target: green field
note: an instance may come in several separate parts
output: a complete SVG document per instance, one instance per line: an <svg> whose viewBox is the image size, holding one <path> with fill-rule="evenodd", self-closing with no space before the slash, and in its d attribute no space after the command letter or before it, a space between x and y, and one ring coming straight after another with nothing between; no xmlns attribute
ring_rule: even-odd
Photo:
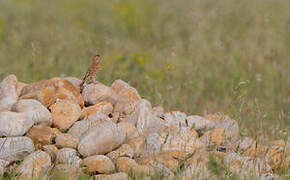
<svg viewBox="0 0 290 180"><path fill-rule="evenodd" d="M180 110L189 114L197 114L201 115L209 113L222 112L229 115L240 123L241 135L248 135L262 140L287 138L290 125L290 14L290 1L284 0L222 0L218 1L206 0L145 0L113 0L109 1L93 0L51 0L47 1L31 0L0 0L0 79L9 74L14 74L23 82L31 82L58 76L73 76L81 78L89 65L94 54L99 53L104 57L102 63L103 68L98 76L98 80L109 86L115 79L121 79L128 82L138 90L141 96L151 101L153 105L162 105L168 110Z"/></svg>

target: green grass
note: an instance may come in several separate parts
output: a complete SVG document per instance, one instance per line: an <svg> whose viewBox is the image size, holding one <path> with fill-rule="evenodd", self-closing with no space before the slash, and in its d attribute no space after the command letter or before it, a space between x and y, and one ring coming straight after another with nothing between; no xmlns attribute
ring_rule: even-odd
<svg viewBox="0 0 290 180"><path fill-rule="evenodd" d="M285 0L222 0L218 1L204 0L189 1L185 0L145 0L114 0L110 1L90 0L52 0L48 1L26 0L0 0L0 79L10 73L16 74L20 81L31 82L49 78L60 75L82 77L96 51L104 56L103 69L97 78L105 84L109 85L116 79L123 79L135 87L143 97L150 100L153 105L162 105L168 110L181 110L189 114L201 114L216 112L222 112L228 114L239 122L242 135L274 139L286 138L289 129L290 89L290 2Z"/></svg>

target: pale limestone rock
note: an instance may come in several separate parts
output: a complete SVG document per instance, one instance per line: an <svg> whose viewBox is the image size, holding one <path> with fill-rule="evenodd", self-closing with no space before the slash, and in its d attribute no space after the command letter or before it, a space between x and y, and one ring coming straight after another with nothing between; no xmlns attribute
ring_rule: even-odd
<svg viewBox="0 0 290 180"><path fill-rule="evenodd" d="M16 112L18 112L25 113L27 117L33 120L34 122L34 124L40 124L51 125L52 123L52 118L51 114L46 107L42 105L39 101L32 99L24 99L19 101L12 106L12 110Z"/></svg>
<svg viewBox="0 0 290 180"><path fill-rule="evenodd" d="M134 151L131 147L130 145L126 144L122 144L119 148L115 150L110 152L107 154L105 155L108 157L115 163L119 157L128 157L133 158L134 156Z"/></svg>
<svg viewBox="0 0 290 180"><path fill-rule="evenodd" d="M1 123L0 130L0 136L19 136L23 135L31 128L34 123L32 119L28 118L25 113L20 113L5 111L7 112L0 112L0 125Z"/></svg>
<svg viewBox="0 0 290 180"><path fill-rule="evenodd" d="M109 122L102 122L95 126L90 129L82 136L78 145L78 151L85 157L87 157L93 155L98 155L105 154L120 146L124 141L125 140L125 136L121 130L115 123Z"/></svg>
<svg viewBox="0 0 290 180"><path fill-rule="evenodd" d="M56 144L57 147L60 148L71 148L76 149L79 142L79 138L66 133L62 133L62 134L57 135L55 140Z"/></svg>
<svg viewBox="0 0 290 180"><path fill-rule="evenodd" d="M124 135L125 133L126 137L126 140L131 140L129 139L135 138L139 136L138 132L134 125L130 124L132 123L125 122L121 122L117 124L121 129Z"/></svg>
<svg viewBox="0 0 290 180"><path fill-rule="evenodd" d="M0 153L0 159L10 161L14 161L19 160L27 155L31 153L35 150L34 145L31 139L27 137L8 137L6 138L0 138L0 146L1 144Z"/></svg>
<svg viewBox="0 0 290 180"><path fill-rule="evenodd" d="M10 75L6 77L5 77L0 84L0 112L3 111L10 111L13 104L17 102L18 98L17 89L17 79L15 75Z"/></svg>
<svg viewBox="0 0 290 180"><path fill-rule="evenodd" d="M58 148L54 145L44 145L46 146L42 146L43 151L49 154L51 158L52 161L55 161L57 153L58 153Z"/></svg>
<svg viewBox="0 0 290 180"><path fill-rule="evenodd" d="M129 144L132 149L133 149L134 153L134 158L139 157L143 151L145 147L145 143L146 145L145 141L146 141L145 137L141 136L135 138L133 138L128 141L127 144Z"/></svg>
<svg viewBox="0 0 290 180"><path fill-rule="evenodd" d="M186 119L188 127L193 129L198 132L200 136L204 134L205 132L214 128L215 126L214 122L211 121L205 118L200 116L192 115L193 116L188 116Z"/></svg>
<svg viewBox="0 0 290 180"><path fill-rule="evenodd" d="M62 131L65 131L71 127L79 118L81 114L81 109L78 104L75 104L68 101L60 101L58 102L57 102L50 107L52 115L53 123L53 125Z"/></svg>
<svg viewBox="0 0 290 180"><path fill-rule="evenodd" d="M134 110L135 103L140 100L141 100L141 98L136 89L132 87L128 84L125 82L121 80L117 80L113 82L112 87L112 88L116 93L118 97L117 103L116 103L114 108L114 112L118 112L127 115L131 114Z"/></svg>
<svg viewBox="0 0 290 180"><path fill-rule="evenodd" d="M64 77L64 79L68 81L79 91L80 91L80 85L82 81L82 80L79 79L75 77Z"/></svg>
<svg viewBox="0 0 290 180"><path fill-rule="evenodd" d="M35 145L39 144L42 145L47 145L52 143L53 135L54 137L53 130L51 127L42 125L35 125L28 131L27 136L31 138Z"/></svg>
<svg viewBox="0 0 290 180"><path fill-rule="evenodd" d="M117 173L108 175L101 174L97 175L95 175L95 180L129 180L129 178L127 174L123 172L121 172Z"/></svg>
<svg viewBox="0 0 290 180"><path fill-rule="evenodd" d="M19 174L18 179L24 180L28 180L30 179L32 180L37 177L42 177L43 175L48 173L48 171L52 164L51 163L51 157L45 152L38 150L40 151L37 151L24 158L24 160L21 164L17 169L17 171L20 175Z"/></svg>
<svg viewBox="0 0 290 180"><path fill-rule="evenodd" d="M96 84L89 84L85 86L83 90L82 95L86 104L93 105L97 104L103 101L106 101L112 103L110 104L114 104L117 102L117 98L118 98L115 92L111 88L100 83Z"/></svg>
<svg viewBox="0 0 290 180"><path fill-rule="evenodd" d="M18 97L22 94L21 93L22 89L28 84L21 82L17 82L16 89Z"/></svg>
<svg viewBox="0 0 290 180"><path fill-rule="evenodd" d="M67 148L63 148L61 149L57 152L56 159L57 164L68 164L72 165L76 167L79 167L81 165L82 161L82 160L78 155L76 150L75 149Z"/></svg>
<svg viewBox="0 0 290 180"><path fill-rule="evenodd" d="M146 137L144 149L142 153L142 157L147 156L149 156L153 154L157 153L161 151L162 145L163 144L162 139L159 135L158 133L152 133L150 134Z"/></svg>
<svg viewBox="0 0 290 180"><path fill-rule="evenodd" d="M164 115L164 119L166 123L167 126L170 127L187 127L186 121L186 117L187 117L185 113L178 111L171 111L173 112L165 113Z"/></svg>
<svg viewBox="0 0 290 180"><path fill-rule="evenodd" d="M83 160L83 164L86 168L86 171L90 173L94 173L95 172L103 174L109 174L114 172L115 170L115 166L111 159L103 155L93 155L95 156L90 156L86 158Z"/></svg>
<svg viewBox="0 0 290 180"><path fill-rule="evenodd" d="M164 115L164 111L163 107L159 106L157 106L153 108L152 111L152 112L155 117L162 118Z"/></svg>
<svg viewBox="0 0 290 180"><path fill-rule="evenodd" d="M122 172L129 173L133 173L135 175L153 175L154 173L154 168L148 165L140 165L134 160L130 158L126 157L120 157L117 161L116 165L119 171Z"/></svg>

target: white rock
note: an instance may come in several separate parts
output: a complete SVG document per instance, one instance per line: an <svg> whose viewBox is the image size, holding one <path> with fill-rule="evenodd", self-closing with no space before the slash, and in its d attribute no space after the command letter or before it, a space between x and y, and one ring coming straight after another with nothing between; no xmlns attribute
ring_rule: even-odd
<svg viewBox="0 0 290 180"><path fill-rule="evenodd" d="M40 124L51 125L52 121L52 117L51 114L48 109L44 106L38 101L33 99L24 99L19 101L13 105L12 110L16 112L21 112L26 113L26 115L34 121L34 124Z"/></svg>
<svg viewBox="0 0 290 180"><path fill-rule="evenodd" d="M207 119L200 116L192 115L194 116L189 116L186 118L187 124L189 128L192 128L198 132L200 136L201 135L205 133L205 132L209 130L214 128L215 126L214 122L211 121Z"/></svg>
<svg viewBox="0 0 290 180"><path fill-rule="evenodd" d="M167 126L172 127L170 126L175 127L185 127L187 126L186 121L186 117L187 117L185 113L178 111L172 111L174 112L165 113L164 115L164 119L166 122Z"/></svg>
<svg viewBox="0 0 290 180"><path fill-rule="evenodd" d="M6 138L0 138L0 147L1 145L0 152L0 159L1 159L9 161L15 161L20 159L33 152L35 148L34 149L34 145L31 139L27 137L10 137Z"/></svg>
<svg viewBox="0 0 290 180"><path fill-rule="evenodd" d="M56 161L59 164L68 164L72 165L76 167L79 167L82 162L82 158L81 160L77 154L77 151L75 149L67 148L63 148L61 149L57 152Z"/></svg>
<svg viewBox="0 0 290 180"><path fill-rule="evenodd" d="M142 156L145 157L151 155L152 155L161 151L162 144L163 142L161 141L162 139L159 135L158 133L152 133L150 134L146 137L144 151L143 149Z"/></svg>
<svg viewBox="0 0 290 180"><path fill-rule="evenodd" d="M0 125L1 123L0 130L0 136L19 136L23 135L31 128L34 123L33 120L26 116L26 114L24 113L8 112L8 111L6 112L0 112Z"/></svg>
<svg viewBox="0 0 290 180"><path fill-rule="evenodd" d="M5 77L1 83L0 84L0 112L3 111L10 111L13 104L17 102L18 97L17 92L17 79L15 75L10 75L6 77Z"/></svg>
<svg viewBox="0 0 290 180"><path fill-rule="evenodd" d="M111 103L111 104L115 104L117 102L117 98L118 98L116 94L111 88L100 83L96 84L89 84L84 87L82 94L84 100L86 104L94 105L103 101L107 101Z"/></svg>
<svg viewBox="0 0 290 180"><path fill-rule="evenodd" d="M121 145L124 141L125 140L125 136L121 130L115 123L109 122L105 122L101 123L97 124L99 125L93 127L86 133L82 136L78 145L78 150L83 156L87 157L87 156L104 154L109 152Z"/></svg>

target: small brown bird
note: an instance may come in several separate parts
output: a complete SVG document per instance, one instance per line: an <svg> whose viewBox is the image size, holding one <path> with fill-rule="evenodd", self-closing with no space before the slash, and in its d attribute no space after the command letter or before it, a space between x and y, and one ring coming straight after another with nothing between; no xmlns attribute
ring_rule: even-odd
<svg viewBox="0 0 290 180"><path fill-rule="evenodd" d="M88 69L84 78L83 79L83 80L80 85L80 88L81 92L82 92L84 84L90 79L92 79L92 82L95 83L95 76L97 72L101 69L101 67L99 63L100 63L100 55L98 54L94 56L93 61L91 65Z"/></svg>

